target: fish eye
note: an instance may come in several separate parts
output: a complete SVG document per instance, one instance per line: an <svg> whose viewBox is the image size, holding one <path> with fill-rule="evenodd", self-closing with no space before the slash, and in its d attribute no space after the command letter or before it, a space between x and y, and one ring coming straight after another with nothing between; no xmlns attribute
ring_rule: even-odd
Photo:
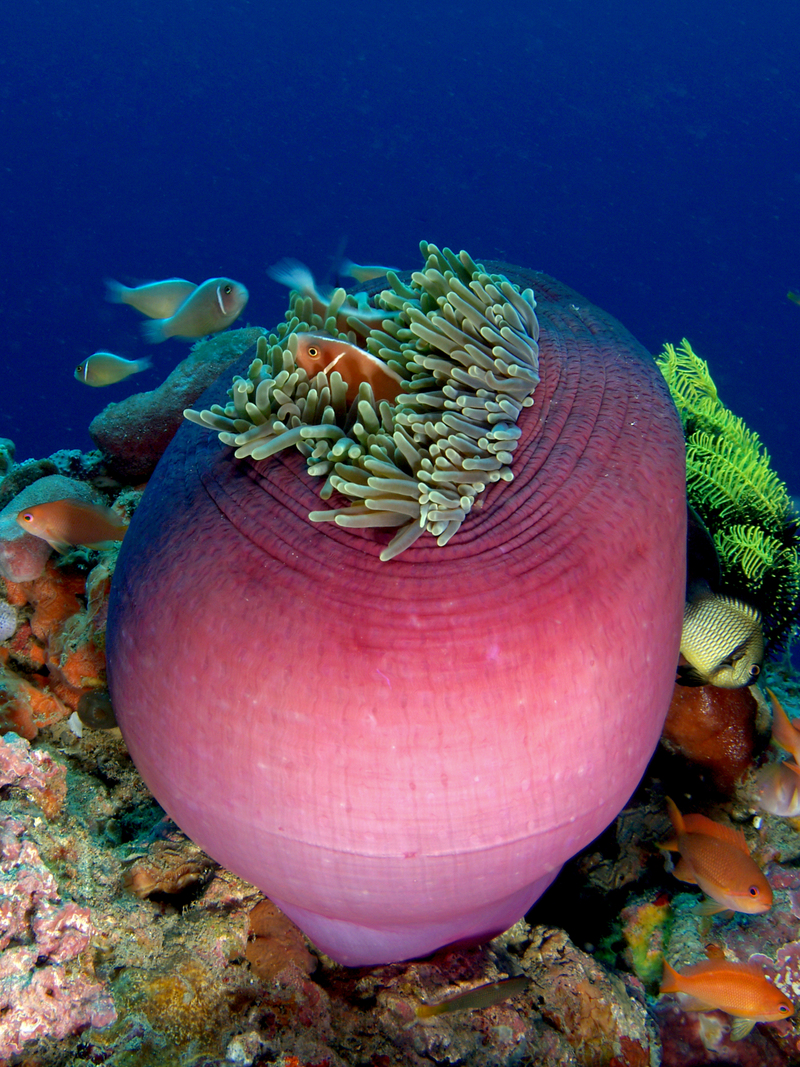
<svg viewBox="0 0 800 1067"><path fill-rule="evenodd" d="M310 358L318 358L320 354L319 349L313 346L308 348L307 353Z"/></svg>
<svg viewBox="0 0 800 1067"><path fill-rule="evenodd" d="M785 1004L781 1004L779 1008L779 1011L784 1014L790 1013L789 1012L789 1006Z"/></svg>
<svg viewBox="0 0 800 1067"><path fill-rule="evenodd" d="M758 677L760 673L760 666L756 664L752 666L750 673L750 677L754 679Z"/></svg>
<svg viewBox="0 0 800 1067"><path fill-rule="evenodd" d="M31 522L33 519L33 515L30 513L23 513L22 518L27 522Z"/></svg>
<svg viewBox="0 0 800 1067"><path fill-rule="evenodd" d="M759 890L757 886L751 885L748 890L750 897L757 897L759 894Z"/></svg>
<svg viewBox="0 0 800 1067"><path fill-rule="evenodd" d="M232 291L232 287L231 285L227 285L223 287L223 291L226 295L231 293Z"/></svg>

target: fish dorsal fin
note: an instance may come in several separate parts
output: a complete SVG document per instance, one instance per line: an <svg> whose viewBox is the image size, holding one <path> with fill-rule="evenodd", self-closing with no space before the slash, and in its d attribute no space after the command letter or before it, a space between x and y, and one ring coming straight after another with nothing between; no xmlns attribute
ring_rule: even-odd
<svg viewBox="0 0 800 1067"><path fill-rule="evenodd" d="M683 833L685 829L683 817L680 810L671 798L668 795L665 799L669 818L677 835Z"/></svg>
<svg viewBox="0 0 800 1067"><path fill-rule="evenodd" d="M688 834L700 834L718 839L731 845L750 857L750 852L743 832L727 825L716 822L700 814L692 814L684 816L684 825Z"/></svg>

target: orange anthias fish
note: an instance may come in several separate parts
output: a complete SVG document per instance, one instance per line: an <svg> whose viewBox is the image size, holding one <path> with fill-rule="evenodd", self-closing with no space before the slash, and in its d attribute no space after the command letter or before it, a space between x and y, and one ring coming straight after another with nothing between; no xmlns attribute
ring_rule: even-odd
<svg viewBox="0 0 800 1067"><path fill-rule="evenodd" d="M800 816L800 765L796 762L784 761L776 763L769 763L757 770L755 775L760 807L767 812L783 817L795 818ZM771 689L766 689L772 704L773 714L772 741L792 754L797 761L800 754L800 732L787 715L780 702Z"/></svg>
<svg viewBox="0 0 800 1067"><path fill-rule="evenodd" d="M788 1018L795 1012L794 1004L767 979L760 967L752 964L730 962L724 959L710 959L693 965L680 972L675 971L665 959L661 993L683 993L683 1007L689 1011L704 1011L721 1010L735 1017L731 1030L731 1039L736 1040L743 1038L757 1022L770 1022Z"/></svg>
<svg viewBox="0 0 800 1067"><path fill-rule="evenodd" d="M769 763L755 771L755 778L759 807L766 812L785 818L796 818L800 816L800 766L790 761L783 761L775 763Z"/></svg>
<svg viewBox="0 0 800 1067"><path fill-rule="evenodd" d="M368 382L378 403L383 400L394 402L402 387L402 378L380 359L350 343L322 335L303 333L297 335L297 350L296 363L312 378L321 370L327 375L336 369L347 383L347 403L351 404L357 395L359 385L363 382Z"/></svg>
<svg viewBox="0 0 800 1067"><path fill-rule="evenodd" d="M743 833L698 814L683 816L672 800L667 798L668 812L677 836L659 847L680 852L681 857L673 872L676 878L699 886L711 898L697 909L703 914L709 915L728 910L752 914L766 912L773 904L772 890L763 873L751 856Z"/></svg>
<svg viewBox="0 0 800 1067"><path fill-rule="evenodd" d="M773 711L772 740L778 745L791 753L795 760L800 764L800 732L790 719L772 690L767 688Z"/></svg>
<svg viewBox="0 0 800 1067"><path fill-rule="evenodd" d="M38 504L19 512L16 518L19 525L29 533L44 540L57 552L62 553L77 545L99 549L109 547L110 543L122 540L128 526L118 514L108 507L89 503L78 499L65 498L61 500Z"/></svg>

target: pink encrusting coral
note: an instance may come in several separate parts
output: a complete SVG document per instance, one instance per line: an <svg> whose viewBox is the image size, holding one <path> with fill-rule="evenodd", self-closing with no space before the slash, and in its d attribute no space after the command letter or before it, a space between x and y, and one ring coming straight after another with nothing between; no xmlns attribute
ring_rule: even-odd
<svg viewBox="0 0 800 1067"><path fill-rule="evenodd" d="M42 861L37 848L26 836L24 824L11 816L0 820L0 1010L0 1057L6 1058L21 1053L26 1043L37 1037L63 1038L89 1027L105 1027L117 1019L113 1001L105 984L94 979L90 966L81 960L95 931L88 908L60 900L56 881ZM16 781L36 783L39 769L34 759L28 771L20 763Z"/></svg>

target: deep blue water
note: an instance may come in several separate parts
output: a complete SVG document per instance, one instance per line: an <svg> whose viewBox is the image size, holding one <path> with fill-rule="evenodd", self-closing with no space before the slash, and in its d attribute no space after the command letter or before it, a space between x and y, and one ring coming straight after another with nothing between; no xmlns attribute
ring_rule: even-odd
<svg viewBox="0 0 800 1067"><path fill-rule="evenodd" d="M416 267L420 238L545 270L617 316L652 351L685 335L709 362L723 398L761 434L791 491L800 492L795 429L800 368L800 308L786 300L787 288L800 289L800 22L795 3L558 0L554 2L327 4L302 0L277 6L260 0L132 0L124 5L73 0L28 0L0 6L0 207L2 256L2 435L16 440L19 459L90 444L87 423L108 402L157 384L188 350L186 341L145 346L136 312L104 302L103 277L136 282L177 275L199 282L220 273L244 282L252 297L240 323L274 324L283 314L287 293L266 277L266 266L287 255L302 259L323 279L342 240L354 260ZM154 369L109 389L89 389L73 379L74 366L98 348L155 359Z"/></svg>

